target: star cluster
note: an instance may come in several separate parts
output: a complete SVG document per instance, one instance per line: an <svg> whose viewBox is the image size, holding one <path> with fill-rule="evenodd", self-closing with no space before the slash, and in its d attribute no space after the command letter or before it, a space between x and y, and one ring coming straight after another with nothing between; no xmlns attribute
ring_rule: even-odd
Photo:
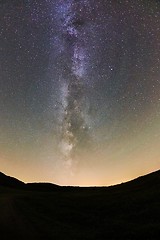
<svg viewBox="0 0 160 240"><path fill-rule="evenodd" d="M3 171L27 181L38 180L55 182L60 184L83 185L105 185L120 182L150 171L155 170L160 167L160 152L159 148L160 136L160 2L156 0L151 1L147 0L108 0L54 0L1 0L0 5L1 24L0 29L0 60L1 64L0 85L1 96L0 107L0 164Z"/></svg>

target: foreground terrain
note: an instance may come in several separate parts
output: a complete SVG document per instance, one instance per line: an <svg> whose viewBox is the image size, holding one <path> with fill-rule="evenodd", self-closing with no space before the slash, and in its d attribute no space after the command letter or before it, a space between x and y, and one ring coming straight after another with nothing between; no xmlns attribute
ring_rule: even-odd
<svg viewBox="0 0 160 240"><path fill-rule="evenodd" d="M156 239L160 239L160 170L126 183L110 187L80 188L82 187L62 187L51 184L24 184L24 183L0 173L0 239L48 239L79 240L128 239L148 239L152 240Z"/></svg>

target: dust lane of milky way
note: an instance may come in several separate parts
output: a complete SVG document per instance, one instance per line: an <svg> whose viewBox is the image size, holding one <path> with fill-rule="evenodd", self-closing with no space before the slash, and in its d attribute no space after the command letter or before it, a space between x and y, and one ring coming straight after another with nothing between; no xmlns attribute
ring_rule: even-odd
<svg viewBox="0 0 160 240"><path fill-rule="evenodd" d="M138 0L134 1L128 0L115 1L95 0L43 0L35 1L1 0L0 7L1 22L0 27L0 44L1 48L0 61L1 65L0 82L0 163L1 171L25 181L48 181L66 185L106 185L118 183L155 170L160 168L160 33L160 1Z"/></svg>
<svg viewBox="0 0 160 240"><path fill-rule="evenodd" d="M61 96L60 103L62 102L62 105L64 110L62 122L62 141L60 144L61 149L64 156L65 163L67 167L72 167L73 163L75 163L76 149L81 141L86 137L87 127L83 113L84 88L83 83L85 79L85 60L86 62L85 44L83 38L81 35L81 27L85 24L85 20L81 12L83 7L87 8L87 2L82 3L78 3L74 1L59 1L56 9L57 11L58 22L62 33L66 42L71 53L71 61L70 72L68 80L65 73L62 77L64 81L62 88L64 91L64 95ZM78 136L81 135L81 137Z"/></svg>

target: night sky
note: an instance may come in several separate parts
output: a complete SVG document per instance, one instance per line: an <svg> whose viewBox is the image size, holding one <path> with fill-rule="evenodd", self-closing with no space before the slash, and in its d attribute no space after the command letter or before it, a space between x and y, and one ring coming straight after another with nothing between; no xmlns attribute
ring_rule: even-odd
<svg viewBox="0 0 160 240"><path fill-rule="evenodd" d="M107 185L120 183L144 174L151 172L160 168L160 2L155 0L29 0L0 0L0 7L0 144L0 171L18 178L26 182L39 181L48 181L63 185Z"/></svg>

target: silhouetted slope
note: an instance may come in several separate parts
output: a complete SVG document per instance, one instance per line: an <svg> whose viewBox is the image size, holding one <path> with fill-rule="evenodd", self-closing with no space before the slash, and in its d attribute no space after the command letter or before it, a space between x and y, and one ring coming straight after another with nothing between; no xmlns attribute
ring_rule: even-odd
<svg viewBox="0 0 160 240"><path fill-rule="evenodd" d="M147 187L155 185L160 184L160 170L156 171L152 173L150 173L144 176L141 176L135 179L125 183L123 183L127 185L128 184L131 186L140 186Z"/></svg>
<svg viewBox="0 0 160 240"><path fill-rule="evenodd" d="M28 191L20 189L0 187L0 240L11 239L37 239L88 240L122 239L131 240L139 239L152 240L160 239L160 170L129 182L111 187L93 187L89 188L73 187L59 187L61 191L41 191L41 187L39 191Z"/></svg>
<svg viewBox="0 0 160 240"><path fill-rule="evenodd" d="M50 183L26 183L26 184L23 182L13 177L8 176L1 172L0 173L0 186L8 187L13 188L20 188L26 190L43 191L52 191L60 189L60 186Z"/></svg>
<svg viewBox="0 0 160 240"><path fill-rule="evenodd" d="M47 192L48 190L48 192L51 191L60 190L61 188L60 186L50 183L27 183L26 185L26 189L30 190L39 191Z"/></svg>
<svg viewBox="0 0 160 240"><path fill-rule="evenodd" d="M20 188L18 187L22 188L26 186L25 185L22 181L20 181L17 179L6 175L0 172L0 186L4 186L9 187Z"/></svg>

